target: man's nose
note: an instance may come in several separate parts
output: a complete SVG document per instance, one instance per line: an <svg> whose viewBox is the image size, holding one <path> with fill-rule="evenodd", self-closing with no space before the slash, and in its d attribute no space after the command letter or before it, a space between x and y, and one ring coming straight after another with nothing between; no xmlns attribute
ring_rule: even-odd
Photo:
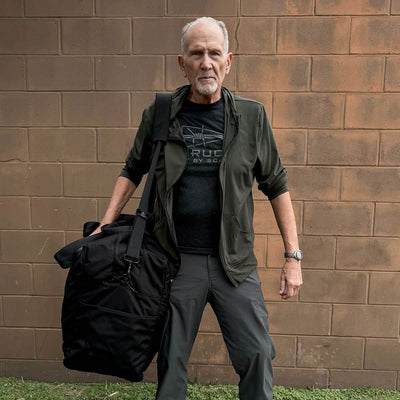
<svg viewBox="0 0 400 400"><path fill-rule="evenodd" d="M203 69L210 69L211 67L211 59L207 53L205 53L202 60L201 67Z"/></svg>

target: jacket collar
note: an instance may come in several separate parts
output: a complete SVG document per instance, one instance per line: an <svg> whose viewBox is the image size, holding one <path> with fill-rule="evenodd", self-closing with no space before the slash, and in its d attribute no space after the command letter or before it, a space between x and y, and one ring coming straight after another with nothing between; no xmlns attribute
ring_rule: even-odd
<svg viewBox="0 0 400 400"><path fill-rule="evenodd" d="M170 118L171 120L174 119L181 108L184 100L188 97L191 89L191 85L185 85L178 88L173 92L172 96L172 100ZM225 106L226 107L230 117L232 118L235 124L238 124L239 116L237 112L234 96L227 88L223 87L221 89L224 100Z"/></svg>

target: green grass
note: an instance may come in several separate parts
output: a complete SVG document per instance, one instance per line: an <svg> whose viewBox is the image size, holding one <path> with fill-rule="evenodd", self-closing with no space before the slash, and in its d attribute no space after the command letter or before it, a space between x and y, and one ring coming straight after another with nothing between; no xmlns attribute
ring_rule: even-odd
<svg viewBox="0 0 400 400"><path fill-rule="evenodd" d="M98 383L94 384L48 383L30 381L14 378L0 378L0 400L63 400L67 399L82 400L154 400L156 385L147 383ZM295 389L280 387L275 387L274 400L400 400L400 391L387 390L368 388L346 389ZM238 400L238 394L237 387L228 385L212 385L208 386L196 384L191 384L188 388L188 400Z"/></svg>

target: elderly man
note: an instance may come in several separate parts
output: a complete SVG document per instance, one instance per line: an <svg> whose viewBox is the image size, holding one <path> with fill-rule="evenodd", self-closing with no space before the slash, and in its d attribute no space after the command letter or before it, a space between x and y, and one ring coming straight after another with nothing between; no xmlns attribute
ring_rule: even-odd
<svg viewBox="0 0 400 400"><path fill-rule="evenodd" d="M278 155L271 128L262 105L258 102L237 97L221 85L231 68L232 54L228 52L228 35L224 23L208 17L202 17L186 25L182 32L182 54L178 57L179 67L190 84L175 90L172 100L169 138L157 169L157 198L154 215L155 221L154 232L164 247L176 261L170 299L171 315L158 357L158 381L157 400L182 400L186 398L186 382L187 364L205 306L208 301L215 312L234 368L240 377L239 392L241 400L272 400L272 363L275 353L268 331L268 316L264 302L253 249L254 244L252 187L255 178L259 188L270 200L284 243L285 251L279 291L282 299L287 299L297 294L302 281L300 263L303 254L299 249L294 215L286 182L286 174ZM142 177L148 171L151 154L151 129L154 112L154 103L145 110L136 138L114 190L110 203L101 225L114 221L134 192Z"/></svg>

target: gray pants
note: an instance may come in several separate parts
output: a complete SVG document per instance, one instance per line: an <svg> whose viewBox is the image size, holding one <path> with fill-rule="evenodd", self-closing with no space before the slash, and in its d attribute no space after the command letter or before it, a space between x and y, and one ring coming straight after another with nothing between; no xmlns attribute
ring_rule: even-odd
<svg viewBox="0 0 400 400"><path fill-rule="evenodd" d="M234 368L240 377L239 388L239 396L241 400L271 400L273 396L272 375L272 360L275 355L274 347L268 332L268 316L263 299L259 277L256 269L240 286L234 287L229 281L217 256L182 254L182 264L172 285L170 298L171 316L162 343L158 358L158 387L156 399L161 400L186 400L186 385L187 365L205 306L208 301L216 314Z"/></svg>

